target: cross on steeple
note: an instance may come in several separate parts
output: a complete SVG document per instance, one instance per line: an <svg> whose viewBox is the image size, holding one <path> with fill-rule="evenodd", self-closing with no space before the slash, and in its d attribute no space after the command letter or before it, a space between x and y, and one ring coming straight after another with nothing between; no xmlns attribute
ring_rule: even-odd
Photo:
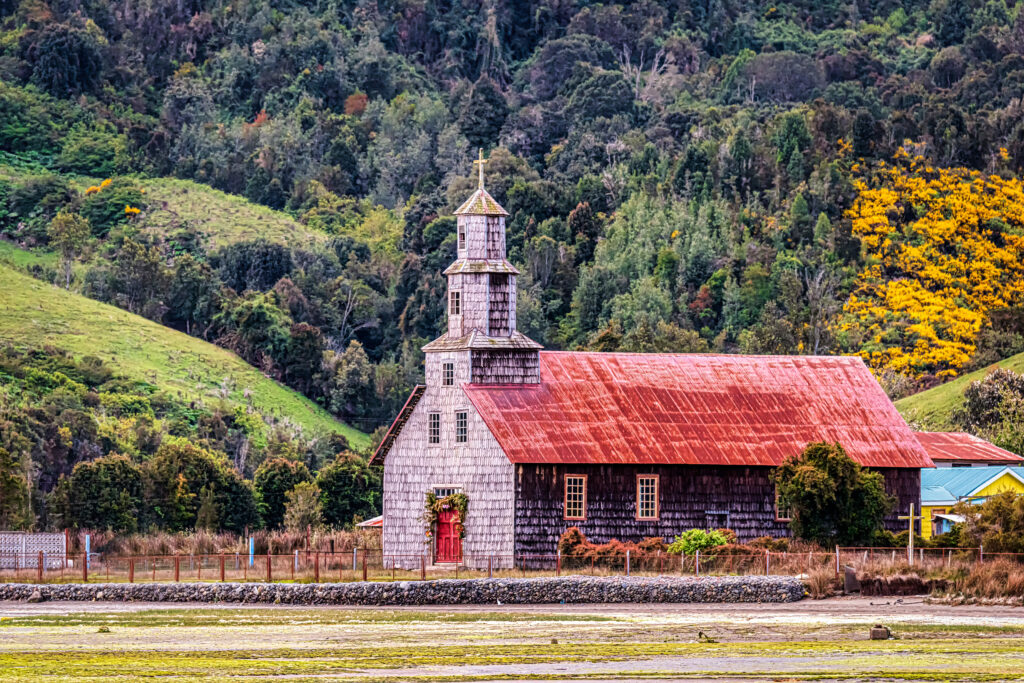
<svg viewBox="0 0 1024 683"><path fill-rule="evenodd" d="M474 160L473 163L475 165L479 164L479 189L482 190L484 189L484 164L488 162L484 158L482 148L480 148L478 160Z"/></svg>

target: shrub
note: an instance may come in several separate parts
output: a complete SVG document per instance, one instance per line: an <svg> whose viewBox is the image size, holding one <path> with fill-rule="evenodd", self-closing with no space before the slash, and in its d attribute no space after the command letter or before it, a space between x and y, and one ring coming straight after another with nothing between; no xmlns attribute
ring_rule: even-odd
<svg viewBox="0 0 1024 683"><path fill-rule="evenodd" d="M667 553L693 555L697 551L723 546L731 542L729 538L722 530L705 531L700 529L692 529L676 536L674 542L667 546ZM735 533L731 540L735 541Z"/></svg>
<svg viewBox="0 0 1024 683"><path fill-rule="evenodd" d="M103 237L115 226L126 222L133 215L126 211L126 207L141 209L146 208L145 196L135 182L128 178L120 178L112 180L106 180L98 186L88 188L78 213L88 220L94 236Z"/></svg>
<svg viewBox="0 0 1024 683"><path fill-rule="evenodd" d="M300 531L310 528L320 528L324 522L320 500L321 492L317 485L311 482L300 482L286 494L287 501L285 506L284 525L287 530L294 531Z"/></svg>
<svg viewBox="0 0 1024 683"><path fill-rule="evenodd" d="M142 500L142 471L124 455L114 454L76 465L70 477L62 477L51 496L51 504L62 526L94 530L108 530L118 532L137 532Z"/></svg>
<svg viewBox="0 0 1024 683"><path fill-rule="evenodd" d="M321 468L316 477L316 482L319 489L324 523L335 527L348 526L358 517L365 519L376 515L380 507L381 485L379 473L370 467L363 458L347 450L339 454L335 460Z"/></svg>
<svg viewBox="0 0 1024 683"><path fill-rule="evenodd" d="M895 499L885 492L883 475L865 470L847 454L841 444L810 443L801 454L787 458L774 474L779 497L789 503L792 519L790 527L796 537L830 547L834 545L863 545L869 542L882 527L883 519L895 504Z"/></svg>
<svg viewBox="0 0 1024 683"><path fill-rule="evenodd" d="M283 525L287 495L298 483L313 481L306 465L300 462L278 457L266 461L256 470L253 483L258 497L260 513L264 524L269 530L279 528Z"/></svg>
<svg viewBox="0 0 1024 683"><path fill-rule="evenodd" d="M625 558L627 550L636 555L652 554L665 551L666 547L663 539L655 537L647 538L639 543L626 543L615 539L603 544L598 544L590 542L578 527L573 526L567 529L559 539L558 549L562 556L587 561L597 562L603 560Z"/></svg>

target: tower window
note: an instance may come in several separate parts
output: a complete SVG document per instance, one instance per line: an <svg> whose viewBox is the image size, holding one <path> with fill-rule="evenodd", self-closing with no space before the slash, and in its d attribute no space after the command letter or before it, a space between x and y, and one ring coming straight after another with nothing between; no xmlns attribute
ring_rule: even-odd
<svg viewBox="0 0 1024 683"><path fill-rule="evenodd" d="M430 444L440 444L440 413L429 413L428 430L428 439Z"/></svg>
<svg viewBox="0 0 1024 683"><path fill-rule="evenodd" d="M454 363L444 363L442 367L442 382L444 386L454 386Z"/></svg>
<svg viewBox="0 0 1024 683"><path fill-rule="evenodd" d="M461 315L461 297L459 291L450 291L450 315Z"/></svg>
<svg viewBox="0 0 1024 683"><path fill-rule="evenodd" d="M467 412L457 412L455 421L456 425L456 443L465 443L467 440L467 432L468 416Z"/></svg>
<svg viewBox="0 0 1024 683"><path fill-rule="evenodd" d="M465 229L463 225L459 225L457 229L457 250L465 250L466 240Z"/></svg>

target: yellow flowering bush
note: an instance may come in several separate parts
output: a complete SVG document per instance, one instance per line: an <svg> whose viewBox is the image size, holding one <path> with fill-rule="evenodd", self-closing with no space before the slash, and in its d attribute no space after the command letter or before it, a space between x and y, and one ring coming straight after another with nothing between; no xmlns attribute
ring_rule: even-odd
<svg viewBox="0 0 1024 683"><path fill-rule="evenodd" d="M844 308L841 331L860 339L860 352L875 370L887 369L916 378L931 374L941 377L955 377L974 354L977 335L989 310L1024 303L1024 186L1019 178L1007 179L962 168L933 168L901 148L894 165L881 164L854 182L859 194L848 213L854 234L861 238L866 264Z"/></svg>

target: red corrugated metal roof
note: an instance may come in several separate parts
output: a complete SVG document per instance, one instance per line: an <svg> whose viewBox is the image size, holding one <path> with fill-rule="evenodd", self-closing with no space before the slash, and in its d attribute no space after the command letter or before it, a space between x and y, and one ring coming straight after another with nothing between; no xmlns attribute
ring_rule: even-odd
<svg viewBox="0 0 1024 683"><path fill-rule="evenodd" d="M851 357L767 356L540 352L540 385L462 385L512 463L595 463L777 465L812 441L839 442L861 464L873 467L931 468L934 464L860 358Z"/></svg>
<svg viewBox="0 0 1024 683"><path fill-rule="evenodd" d="M967 433L957 432L919 432L916 436L933 461L939 462L960 461L991 462L1007 464L1018 464L1024 462L1024 458L1011 452L998 447L988 441Z"/></svg>

